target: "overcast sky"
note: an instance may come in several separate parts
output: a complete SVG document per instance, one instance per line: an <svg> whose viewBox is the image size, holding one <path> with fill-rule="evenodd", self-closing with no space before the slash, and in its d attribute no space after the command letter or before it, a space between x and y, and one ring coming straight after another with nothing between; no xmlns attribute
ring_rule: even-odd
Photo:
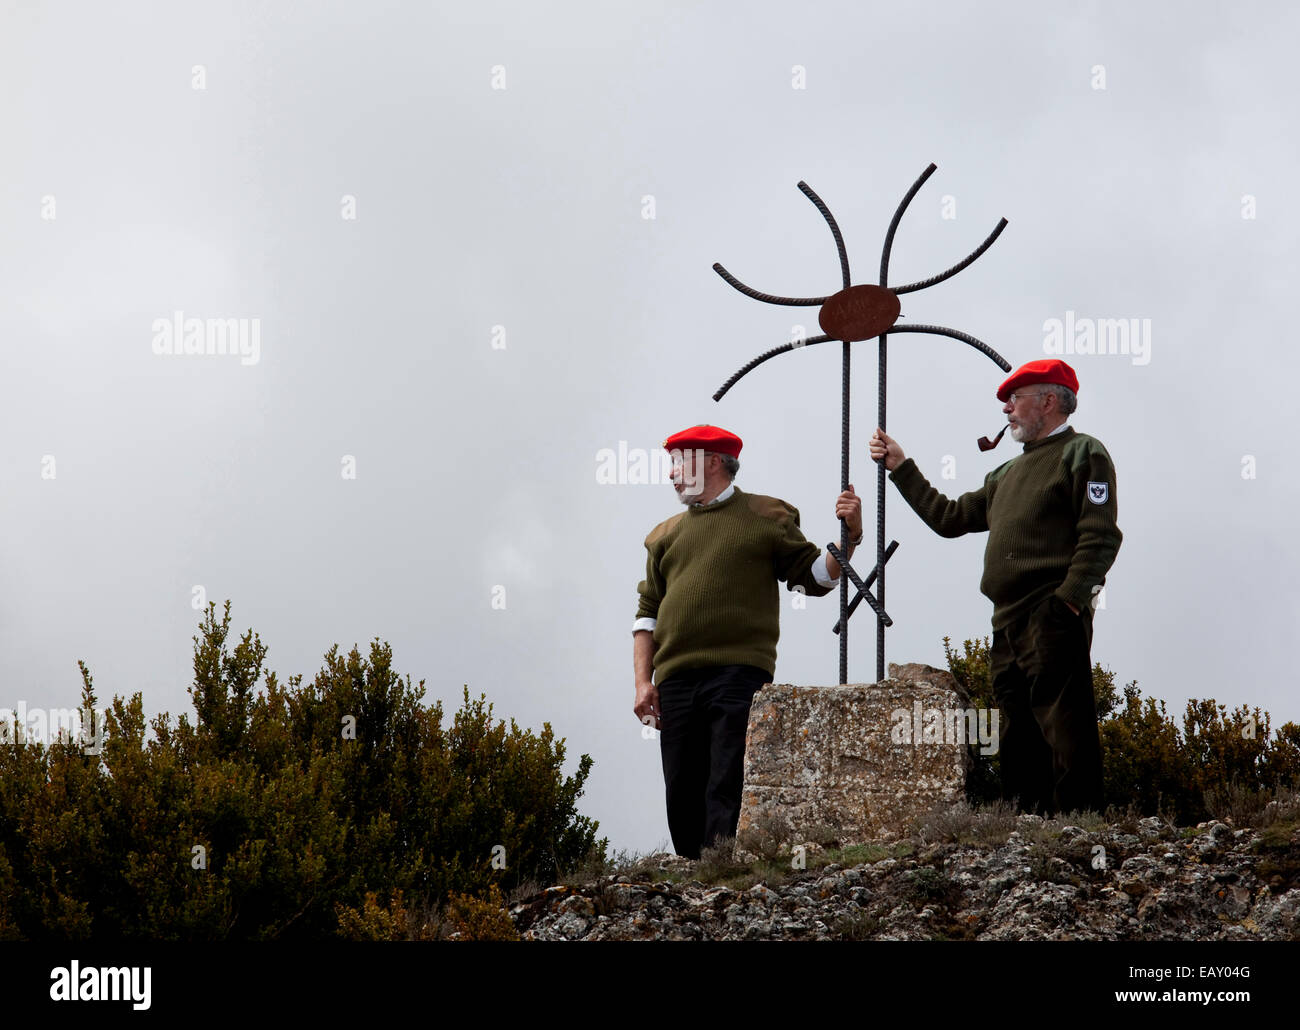
<svg viewBox="0 0 1300 1030"><path fill-rule="evenodd" d="M941 286L903 296L903 318L971 332L1017 365L1044 356L1049 320L1137 319L1144 353L1067 354L1082 383L1073 426L1102 440L1115 462L1122 546L1096 620L1092 657L1181 712L1189 696L1263 706L1278 724L1299 718L1291 635L1297 623L1296 480L1287 419L1299 361L1289 339L1298 278L1295 11L1284 4L530 4L520 3L37 4L9 2L0 32L0 329L6 354L0 456L0 707L75 705L84 658L102 697L142 691L147 711L187 712L196 600L232 601L236 631L256 628L280 677L314 675L329 647L391 641L396 665L454 712L465 684L529 728L549 720L570 751L595 758L582 806L616 847L647 851L668 842L659 751L633 717L632 628L649 529L681 508L670 485L598 482L602 449L653 451L670 432L708 421L743 437L739 486L798 506L806 535L820 544L837 537L840 351L834 343L782 355L749 375L719 404L710 395L744 362L816 323L816 309L768 306L735 293L710 268L715 261L764 292L817 297L840 289L839 265L828 228L795 184L805 179L831 207L845 236L855 283L876 283L883 236L899 199L931 160L939 165L899 227L890 274L895 285L931 276L968 254L1003 216L1011 224L981 260ZM974 445L1005 422L994 393L1005 374L973 348L946 338L896 334L890 340L888 429L934 484L954 498L1019 449L1008 437L989 455ZM987 635L992 605L978 592L985 536L940 540L888 487L890 660L944 665L941 639ZM785 590L776 680L811 685L838 679L835 594L795 611ZM874 536L875 342L855 344L852 473ZM165 354L175 318L247 328L245 354ZM875 679L875 627L865 606L851 625L850 680Z"/></svg>

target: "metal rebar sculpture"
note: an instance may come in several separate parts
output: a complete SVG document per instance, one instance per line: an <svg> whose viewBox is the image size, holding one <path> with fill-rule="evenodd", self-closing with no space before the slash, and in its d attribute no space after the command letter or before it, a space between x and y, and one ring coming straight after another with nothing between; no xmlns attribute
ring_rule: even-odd
<svg viewBox="0 0 1300 1030"><path fill-rule="evenodd" d="M811 298L790 298L761 293L740 282L717 262L712 268L737 291L762 302L784 306L820 306L818 321L825 334L787 343L762 354L738 370L712 397L717 402L747 373L775 356L794 349L836 339L842 341L841 492L849 485L850 343L878 337L878 427L886 429L887 339L891 332L926 333L950 337L977 348L1007 372L1012 366L988 345L961 331L934 325L896 325L901 310L900 295L925 289L956 275L983 254L1008 224L1004 217L979 247L957 264L936 276L894 289L888 287L889 264L894 234L909 203L937 166L931 163L908 191L895 212L886 234L881 261L879 283L852 286L847 253L838 225L824 202L804 181L798 187L819 210L832 232L840 260L843 288L833 295ZM877 615L877 683L885 677L884 634L892 622L885 609L885 565L897 548L897 540L885 547L885 464L877 465L877 543L875 567L864 581L847 561L848 536L846 524L842 518L840 546L828 545L828 550L840 566L840 615L832 631L839 635L839 683L847 683L847 623L863 599ZM858 591L850 604L847 598L850 582Z"/></svg>

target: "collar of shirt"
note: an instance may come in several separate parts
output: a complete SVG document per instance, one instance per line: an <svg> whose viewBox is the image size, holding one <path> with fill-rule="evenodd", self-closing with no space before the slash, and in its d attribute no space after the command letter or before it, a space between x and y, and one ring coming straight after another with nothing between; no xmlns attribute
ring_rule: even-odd
<svg viewBox="0 0 1300 1030"><path fill-rule="evenodd" d="M1052 433L1047 434L1048 436L1055 435L1064 431L1068 428L1068 422L1063 423L1051 432Z"/></svg>
<svg viewBox="0 0 1300 1030"><path fill-rule="evenodd" d="M704 507L723 502L729 498L734 493L734 484L729 484L716 498L707 503L693 502L690 507Z"/></svg>

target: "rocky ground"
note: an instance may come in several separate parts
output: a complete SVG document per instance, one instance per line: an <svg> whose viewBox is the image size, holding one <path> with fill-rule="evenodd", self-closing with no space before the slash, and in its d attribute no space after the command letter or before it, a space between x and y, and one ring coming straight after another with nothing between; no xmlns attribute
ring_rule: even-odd
<svg viewBox="0 0 1300 1030"><path fill-rule="evenodd" d="M1000 830L970 819L924 828L907 840L830 852L811 844L766 864L748 865L709 855L696 864L670 855L648 856L588 883L555 886L511 905L509 915L527 940L1293 940L1300 939L1300 824L1284 821L1262 828L1235 828L1219 820L1182 830L1152 818L1086 828L1024 815L1007 820Z"/></svg>

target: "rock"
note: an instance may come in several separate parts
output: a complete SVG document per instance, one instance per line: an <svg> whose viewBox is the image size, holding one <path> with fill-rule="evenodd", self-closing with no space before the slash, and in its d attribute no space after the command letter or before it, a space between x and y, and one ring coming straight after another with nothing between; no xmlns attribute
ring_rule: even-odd
<svg viewBox="0 0 1300 1030"><path fill-rule="evenodd" d="M956 845L898 856L846 868L810 868L782 882L759 884L742 891L690 881L631 882L626 875L577 887L551 887L511 906L508 913L525 940L927 940L936 939L1027 940L1291 940L1300 935L1300 889L1273 888L1254 872L1256 831L1244 828L1216 835L1213 822L1194 840L1140 840L1109 826L1085 834L1106 849L1110 860L1100 870L1092 867L1086 846L1078 845L1038 861L1019 833L1000 845ZM1202 857L1195 844L1202 839L1216 842L1212 852ZM642 859L637 868L653 870L659 862ZM694 864L680 860L677 868L687 874ZM1061 831L1060 839L1083 837Z"/></svg>
<svg viewBox="0 0 1300 1030"><path fill-rule="evenodd" d="M1138 831L1141 837L1145 839L1151 839L1159 837L1161 833L1163 824L1158 817L1146 817L1138 821Z"/></svg>
<svg viewBox="0 0 1300 1030"><path fill-rule="evenodd" d="M818 687L768 684L755 697L750 711L737 848L749 854L774 854L783 846L834 839L839 845L894 838L906 832L913 820L932 808L962 799L970 760L966 743L971 721L979 732L979 718L951 673L923 665L890 665L890 678L877 683ZM973 719L960 716L969 710Z"/></svg>

